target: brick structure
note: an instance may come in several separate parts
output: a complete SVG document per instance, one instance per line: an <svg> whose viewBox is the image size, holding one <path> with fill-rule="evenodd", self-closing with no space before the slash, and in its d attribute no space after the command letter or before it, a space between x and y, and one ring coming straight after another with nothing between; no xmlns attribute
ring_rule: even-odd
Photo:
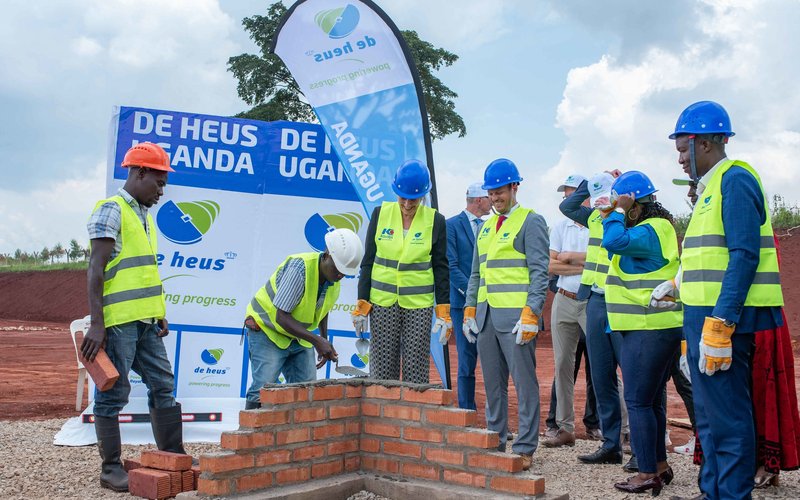
<svg viewBox="0 0 800 500"><path fill-rule="evenodd" d="M262 409L241 411L239 430L222 433L221 444L225 451L201 456L198 493L203 496L224 496L321 479L359 471L379 473L401 478L437 482L505 494L533 496L545 493L544 478L521 473L521 456L497 452L499 437L496 432L476 428L476 411L453 408L453 392L435 386L357 379L340 380L324 380L308 384L268 385L261 392Z"/></svg>

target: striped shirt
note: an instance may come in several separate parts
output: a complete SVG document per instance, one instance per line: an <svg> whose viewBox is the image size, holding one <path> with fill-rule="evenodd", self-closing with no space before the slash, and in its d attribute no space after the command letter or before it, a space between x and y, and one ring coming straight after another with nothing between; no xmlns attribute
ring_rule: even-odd
<svg viewBox="0 0 800 500"><path fill-rule="evenodd" d="M283 268L279 270L276 276L276 292L273 303L276 308L286 312L291 313L299 304L302 299L305 292L305 283L306 273L304 261L300 258L294 258L289 260ZM317 294L317 309L321 306L325 299L327 288L331 283L325 281L319 288Z"/></svg>
<svg viewBox="0 0 800 500"><path fill-rule="evenodd" d="M121 253L122 244L120 236L121 228L121 210L118 204L112 201L105 203L92 213L87 224L89 239L108 238L115 240L114 248L108 260L112 260ZM126 191L121 187L117 193L120 196L128 203L137 215L144 226L146 234L149 236L149 228L147 225L147 208L142 206Z"/></svg>

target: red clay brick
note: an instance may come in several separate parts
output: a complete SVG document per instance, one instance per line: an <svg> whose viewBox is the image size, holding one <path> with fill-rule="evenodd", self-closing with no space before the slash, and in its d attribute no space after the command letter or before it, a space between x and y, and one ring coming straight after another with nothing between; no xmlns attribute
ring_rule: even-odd
<svg viewBox="0 0 800 500"><path fill-rule="evenodd" d="M130 494L133 495L151 499L163 499L171 496L171 480L169 472L142 467L131 471L128 476Z"/></svg>
<svg viewBox="0 0 800 500"><path fill-rule="evenodd" d="M255 410L246 410L240 411L239 421L240 427L257 428L266 426L281 425L289 422L289 412L286 410L264 409L257 409Z"/></svg>
<svg viewBox="0 0 800 500"><path fill-rule="evenodd" d="M359 443L357 439L350 439L348 440L335 442L327 444L327 451L328 455L334 455L347 453L351 452L355 452L359 450Z"/></svg>
<svg viewBox="0 0 800 500"><path fill-rule="evenodd" d="M182 491L182 473L188 471L168 471L170 478L170 494L169 496L173 497Z"/></svg>
<svg viewBox="0 0 800 500"><path fill-rule="evenodd" d="M440 443L443 441L443 435L442 431L416 427L405 427L403 431L403 437L405 440L422 441Z"/></svg>
<svg viewBox="0 0 800 500"><path fill-rule="evenodd" d="M467 446L476 448L487 449L497 449L499 442L499 433L483 429L466 429L464 430L447 430L446 441L449 444Z"/></svg>
<svg viewBox="0 0 800 500"><path fill-rule="evenodd" d="M380 441L376 439L361 437L359 447L362 452L377 453L380 449Z"/></svg>
<svg viewBox="0 0 800 500"><path fill-rule="evenodd" d="M272 485L272 474L268 471L263 473L248 475L236 478L236 489L237 493L247 491L266 488Z"/></svg>
<svg viewBox="0 0 800 500"><path fill-rule="evenodd" d="M302 387L274 387L270 388L265 388L260 390L260 401L264 404L278 405L297 402L305 402L309 400L309 393L308 388Z"/></svg>
<svg viewBox="0 0 800 500"><path fill-rule="evenodd" d="M99 391L103 392L112 388L120 376L119 373L110 359L104 349L100 349L97 353L93 361L88 361L82 354L80 350L77 352L80 359Z"/></svg>
<svg viewBox="0 0 800 500"><path fill-rule="evenodd" d="M450 425L460 427L470 427L476 425L477 421L477 414L475 410L469 410L457 408L435 409L429 408L425 410L425 418L427 423Z"/></svg>
<svg viewBox="0 0 800 500"><path fill-rule="evenodd" d="M340 423L338 424L330 424L318 427L313 428L313 440L328 439L326 438L343 436L345 433L345 428L344 424Z"/></svg>
<svg viewBox="0 0 800 500"><path fill-rule="evenodd" d="M366 456L361 458L361 464L363 469L368 470L374 470L396 474L399 472L399 460L391 459L380 457L370 457Z"/></svg>
<svg viewBox="0 0 800 500"><path fill-rule="evenodd" d="M276 432L276 444L280 446L309 440L310 436L310 432L309 428L298 428L296 429L292 429Z"/></svg>
<svg viewBox="0 0 800 500"><path fill-rule="evenodd" d="M318 407L303 408L294 410L294 423L300 423L309 422L325 420L326 416L325 408L320 406Z"/></svg>
<svg viewBox="0 0 800 500"><path fill-rule="evenodd" d="M181 492L187 492L196 489L194 475L194 470L182 471L182 479Z"/></svg>
<svg viewBox="0 0 800 500"><path fill-rule="evenodd" d="M449 390L439 389L430 389L423 391L419 391L408 387L404 387L402 393L402 399L409 402L434 405L440 405L451 406L453 403L453 392Z"/></svg>
<svg viewBox="0 0 800 500"><path fill-rule="evenodd" d="M421 411L419 407L413 406L390 405L386 404L383 409L383 414L384 418L393 418L411 421L419 421L421 416Z"/></svg>
<svg viewBox="0 0 800 500"><path fill-rule="evenodd" d="M326 462L312 464L311 473L312 478L316 478L325 477L341 473L344 468L344 462L342 456L334 460Z"/></svg>
<svg viewBox="0 0 800 500"><path fill-rule="evenodd" d="M223 432L221 436L221 447L225 449L237 450L257 448L274 445L274 434L271 432L255 432L251 430L233 431Z"/></svg>
<svg viewBox="0 0 800 500"><path fill-rule="evenodd" d="M439 480L439 466L435 465L411 463L404 462L402 465L402 474L405 476L411 476L431 480Z"/></svg>
<svg viewBox="0 0 800 500"><path fill-rule="evenodd" d="M419 458L421 457L421 446L416 444L391 441L385 441L383 444L383 449L384 453L408 457Z"/></svg>
<svg viewBox="0 0 800 500"><path fill-rule="evenodd" d="M394 400L399 400L401 395L401 387L386 387L379 385L372 385L367 387L366 386L365 395L368 398L372 398Z"/></svg>
<svg viewBox="0 0 800 500"><path fill-rule="evenodd" d="M459 451L437 448L426 448L425 453L425 458L430 461L446 464L459 465L463 465L464 461L464 456L463 452Z"/></svg>
<svg viewBox="0 0 800 500"><path fill-rule="evenodd" d="M367 434L372 434L390 437L400 437L400 429L398 426L369 421L364 424L364 432Z"/></svg>
<svg viewBox="0 0 800 500"><path fill-rule="evenodd" d="M468 463L469 467L495 470L505 472L515 473L522 471L522 456L515 454L496 452L484 452L480 453L473 453L468 456Z"/></svg>
<svg viewBox="0 0 800 500"><path fill-rule="evenodd" d="M346 422L345 427L345 433L348 435L356 435L361 433L361 425L360 421L354 420L356 421L350 421Z"/></svg>
<svg viewBox="0 0 800 500"><path fill-rule="evenodd" d="M328 410L329 418L332 419L338 419L350 417L357 417L361 415L359 415L360 409L357 402L349 402L343 405L330 406Z"/></svg>
<svg viewBox="0 0 800 500"><path fill-rule="evenodd" d="M363 386L358 385L358 386L351 385L347 385L345 391L345 398L362 398L363 394Z"/></svg>
<svg viewBox="0 0 800 500"><path fill-rule="evenodd" d="M379 417L381 408L379 404L362 401L361 404L361 412L363 416L372 416Z"/></svg>
<svg viewBox="0 0 800 500"><path fill-rule="evenodd" d="M143 467L141 463L139 461L130 459L123 459L123 467L125 471L129 472L132 470L137 469Z"/></svg>
<svg viewBox="0 0 800 500"><path fill-rule="evenodd" d="M292 453L292 460L296 462L320 457L325 456L326 450L326 444L319 444L295 449Z"/></svg>
<svg viewBox="0 0 800 500"><path fill-rule="evenodd" d="M276 482L279 484L284 484L305 481L310 478L310 468L306 466L307 467L299 467L286 469L276 472Z"/></svg>
<svg viewBox="0 0 800 500"><path fill-rule="evenodd" d="M200 477L201 473L200 466L198 465L193 465L191 469L190 470L193 474L193 485L192 489L197 491L198 487L198 481Z"/></svg>
<svg viewBox="0 0 800 500"><path fill-rule="evenodd" d="M333 384L335 385L318 386L314 387L312 393L312 401L320 401L338 399L342 399L344 396L344 386L340 384Z"/></svg>
<svg viewBox="0 0 800 500"><path fill-rule="evenodd" d="M216 473L253 467L254 463L254 454L238 454L227 452L204 454L200 458L200 468L202 472Z"/></svg>
<svg viewBox="0 0 800 500"><path fill-rule="evenodd" d="M466 485L471 487L486 488L486 476L482 474L478 474L469 472L445 469L443 473L444 481L456 484Z"/></svg>
<svg viewBox="0 0 800 500"><path fill-rule="evenodd" d="M189 455L157 450L147 450L142 452L140 460L143 467L149 467L155 469L173 471L181 471L190 469L192 466L192 457Z"/></svg>
<svg viewBox="0 0 800 500"><path fill-rule="evenodd" d="M277 450L269 451L256 455L255 460L255 466L258 467L270 466L271 465L289 463L291 460L291 451L286 449L281 449Z"/></svg>
<svg viewBox="0 0 800 500"><path fill-rule="evenodd" d="M352 472L360 470L361 466L361 459L360 455L354 455L345 458L344 463L344 468L346 472Z"/></svg>
<svg viewBox="0 0 800 500"><path fill-rule="evenodd" d="M492 489L502 491L513 493L529 495L538 495L544 493L545 489L545 481L543 477L526 479L513 477L506 477L500 476L491 478L490 486Z"/></svg>
<svg viewBox="0 0 800 500"><path fill-rule="evenodd" d="M198 494L212 496L223 496L231 494L231 485L229 479L206 479L202 477L198 479L197 486ZM132 490L130 494L134 494ZM129 489L130 487L130 481L129 483Z"/></svg>

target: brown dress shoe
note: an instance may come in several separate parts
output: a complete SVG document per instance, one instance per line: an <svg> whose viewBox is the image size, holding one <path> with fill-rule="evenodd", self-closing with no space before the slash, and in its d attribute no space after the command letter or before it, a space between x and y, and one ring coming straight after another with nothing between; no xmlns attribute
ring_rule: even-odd
<svg viewBox="0 0 800 500"><path fill-rule="evenodd" d="M544 439L542 443L546 447L551 448L567 446L575 446L575 434L564 430L563 429L559 429L555 437L551 438Z"/></svg>
<svg viewBox="0 0 800 500"><path fill-rule="evenodd" d="M522 461L522 471L526 471L530 469L532 465L532 454L519 453L520 457L521 455Z"/></svg>

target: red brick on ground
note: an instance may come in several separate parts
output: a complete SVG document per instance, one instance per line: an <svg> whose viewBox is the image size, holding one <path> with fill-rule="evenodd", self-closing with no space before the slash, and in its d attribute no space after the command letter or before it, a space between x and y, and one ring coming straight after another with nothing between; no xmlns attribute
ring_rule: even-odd
<svg viewBox="0 0 800 500"><path fill-rule="evenodd" d="M195 480L195 474L193 470L188 470L181 473L182 480L182 484L181 488L182 492L192 491L196 489Z"/></svg>
<svg viewBox="0 0 800 500"><path fill-rule="evenodd" d="M182 471L191 469L192 465L192 457L188 455L158 450L148 450L142 452L140 461L143 466L166 471Z"/></svg>
<svg viewBox="0 0 800 500"><path fill-rule="evenodd" d="M131 495L152 499L163 499L171 496L171 480L169 472L145 468L139 468L129 472L129 491Z"/></svg>

